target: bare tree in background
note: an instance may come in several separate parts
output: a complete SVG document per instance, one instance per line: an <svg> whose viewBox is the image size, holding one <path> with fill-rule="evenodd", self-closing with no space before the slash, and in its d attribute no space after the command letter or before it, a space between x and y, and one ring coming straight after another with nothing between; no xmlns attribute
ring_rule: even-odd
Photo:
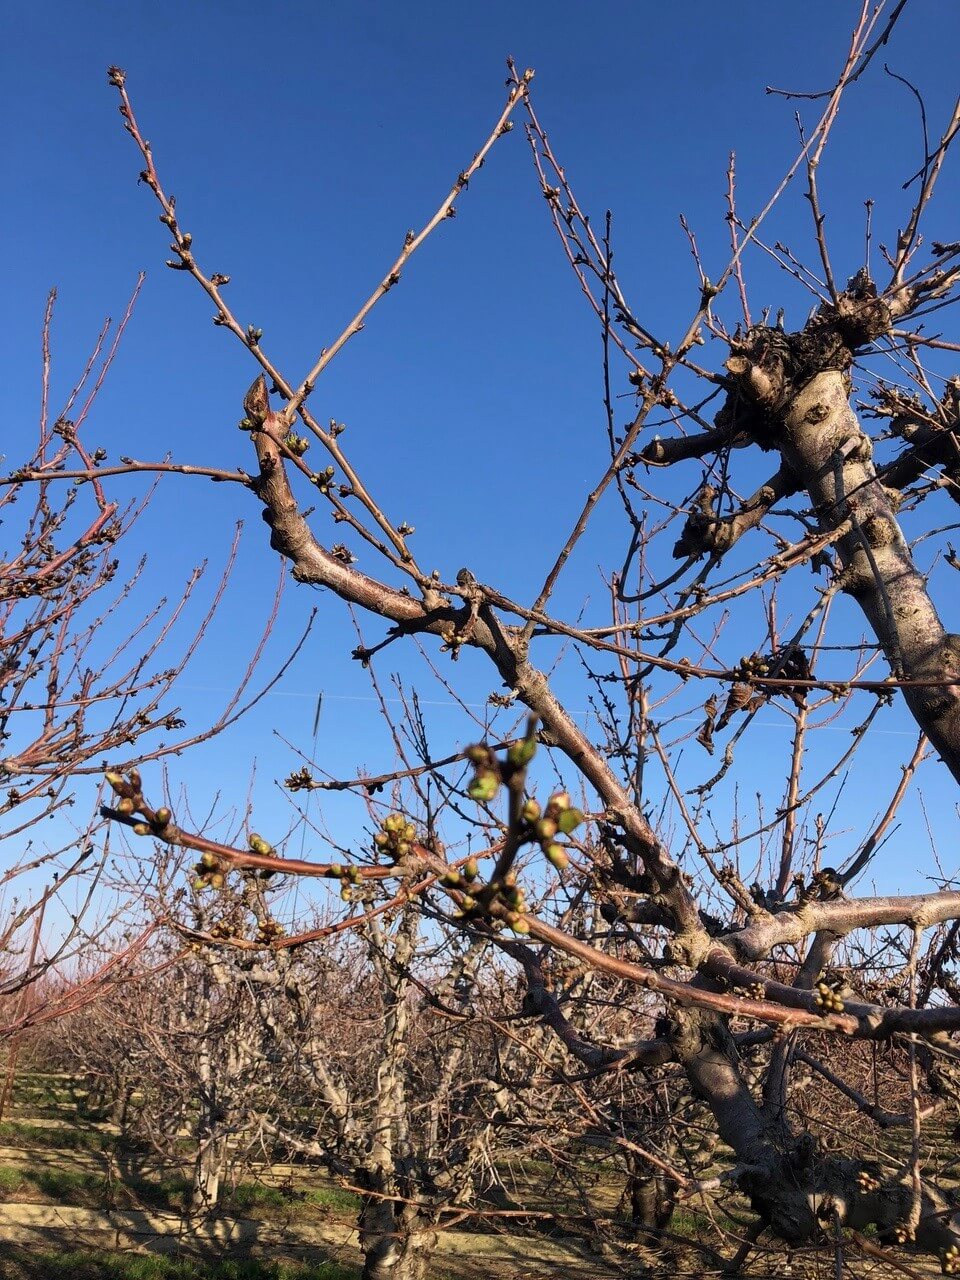
<svg viewBox="0 0 960 1280"><path fill-rule="evenodd" d="M411 233L377 288L299 381L290 380L225 300L226 275L208 273L163 184L117 67L109 75L173 244L170 266L193 278L216 307L215 321L244 345L260 372L242 403L257 469L230 477L261 504L273 546L300 582L322 586L388 629L385 639L353 654L369 664L383 645L410 636L455 658L466 647L486 655L504 690L505 724L491 727L488 743L452 747L412 766L442 793L453 840L471 825L486 837L475 867L448 853L424 804L389 825L383 809L370 854L336 862L285 860L268 849L216 846L144 797L138 776L113 773L116 820L209 857L219 876L238 870L280 870L353 883L399 877L398 902L414 892L446 907L466 931L504 949L530 982L534 1008L594 1072L677 1064L730 1154L725 1180L747 1198L754 1217L746 1245L765 1232L793 1245L826 1240L837 1256L868 1227L960 1271L960 1217L937 1181L920 1171L923 1114L956 1094L959 888L950 866L933 893L854 896L926 756L941 757L927 768L960 779L960 639L945 628L935 602L950 566L930 565L929 545L944 542L938 510L957 500L958 381L932 368L960 347L924 325L958 295L960 242L922 242L921 232L960 119L960 102L923 153L914 202L888 249L871 241L861 261L834 263L819 202L818 171L844 95L871 74L906 5L890 9L863 6L833 88L805 100L806 123L797 155L766 206L750 216L737 209L734 163L728 175L731 255L722 270L708 273L689 231L699 281L688 324L676 338L633 310L612 267L611 229L588 220L535 112L530 73L511 68L507 101L488 138L419 233ZM313 388L434 230L445 221L495 143L523 113L542 193L560 241L603 333L609 457L531 601L515 601L468 569L428 570L411 538L353 467L336 423L325 427L309 409ZM892 790L828 867L829 815L817 811L840 772L851 773L886 704L902 698L916 722L919 741ZM535 981L539 965L560 955L636 987L655 1025L624 1049L578 1037ZM608 571L609 615L571 621L550 609L559 579L601 504L620 504L625 535ZM855 1133L833 1148L803 1104L799 1081L812 1072L865 1118L906 1129L906 1154L868 1159ZM784 767L752 815L742 810L737 780L761 712L786 719L793 739ZM810 297L813 311L797 331L750 304L746 255L771 256ZM556 695L548 670L561 638L591 673L600 732L588 735ZM560 902L595 901L605 926L585 940L526 907L520 890L540 879L548 862ZM813 267L764 234L769 215L796 177L811 208ZM874 1045L899 1057L907 1088L903 1113L888 1112L861 1088L860 1072ZM818 769L817 731L838 724L853 730L849 745ZM344 541L328 546L304 510L328 506ZM635 413L619 424L614 398L629 383L636 392ZM542 778L537 748L547 747L567 789ZM770 458L769 474L757 488L748 469L758 451ZM362 792L392 784L387 776L338 780ZM307 929L271 942L279 950L311 941ZM331 785L305 770L290 780L298 788ZM700 1193L687 1171L672 1166L671 1181ZM509 720L516 704L532 717L525 731ZM306 462L309 447L325 452L324 466Z"/></svg>
<svg viewBox="0 0 960 1280"><path fill-rule="evenodd" d="M107 907L106 851L99 852L94 793L75 816L77 779L100 780L105 760L127 769L137 762L154 761L212 737L240 715L240 700L261 654L270 624L250 655L248 670L215 724L187 728L173 689L207 630L223 594L234 560L236 540L210 604L185 635L185 616L205 569L194 569L177 600L153 598L143 607L147 561L139 556L122 565L121 550L147 501L121 503L108 489L118 468L104 467L105 449L86 443L97 396L116 357L142 283L142 276L119 325L106 322L78 379L58 414L53 407L51 342L56 294L49 295L42 327L41 399L36 446L22 465L0 479L0 767L0 840L5 854L0 872L0 1038L74 1007L109 982L143 939L121 942L95 969L82 965L83 981L37 981L47 973L70 970L95 937L109 934L119 906ZM57 817L56 839L46 838L46 820ZM69 483L78 467L89 480L78 487Z"/></svg>
<svg viewBox="0 0 960 1280"><path fill-rule="evenodd" d="M515 979L489 939L430 923L427 901L416 894L398 907L384 881L370 878L348 889L359 911L349 930L340 921L318 926L311 947L264 949L264 941L283 936L269 899L285 888L280 876L268 888L254 870L218 888L219 870L198 865L208 881L180 903L183 934L233 942L225 948L165 943L142 958L143 980L129 982L81 1011L36 1045L49 1064L85 1078L95 1107L112 1114L131 1149L146 1153L135 1169L189 1174L191 1214L229 1212L233 1185L289 1159L318 1165L359 1197L358 1234L366 1280L420 1280L430 1273L439 1228L464 1222L512 1220L530 1211L534 1225L581 1239L583 1250L622 1259L625 1238L607 1241L597 1229L598 1206L581 1176L581 1144L591 1137L594 1160L608 1154L612 1176L621 1175L626 1147L604 1142L604 1108L614 1104L624 1133L637 1134L623 1106L632 1080L603 1076L613 1092L586 1105L564 1076L571 1021L600 1020L610 1032L616 1015L585 1011L588 993L604 982L593 970L536 971L522 1009ZM555 1014L561 1037L529 1007L531 989ZM548 985L585 1007L561 1017Z"/></svg>

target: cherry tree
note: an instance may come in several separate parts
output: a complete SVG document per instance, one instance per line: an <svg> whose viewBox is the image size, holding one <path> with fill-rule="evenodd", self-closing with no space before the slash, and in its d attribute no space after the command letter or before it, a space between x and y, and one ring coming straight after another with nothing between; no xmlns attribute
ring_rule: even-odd
<svg viewBox="0 0 960 1280"><path fill-rule="evenodd" d="M226 588L237 551L237 536L211 599L196 613L205 565L197 566L171 599L152 594L146 558L138 551L124 555L151 494L124 501L110 491L111 479L131 465L105 466L106 450L86 440L94 424L97 397L116 359L143 282L141 277L119 324L105 323L77 380L56 413L52 350L56 292L49 294L42 323L40 402L36 439L30 456L0 479L0 638L0 838L6 853L0 877L0 998L4 999L0 1035L7 1038L80 1005L116 980L155 928L137 912L140 928L123 936L119 919L143 886L116 887L95 801L106 760L125 768L159 760L210 739L236 719L271 626L270 617L249 656L248 667L221 713L210 724L189 726L176 699L176 685L209 629ZM89 779L86 804L77 788Z"/></svg>
<svg viewBox="0 0 960 1280"><path fill-rule="evenodd" d="M264 516L272 546L300 583L324 588L380 632L352 655L375 670L394 644L419 645L432 663L471 652L487 661L501 688L491 699L501 718L391 772L328 779L306 765L288 779L291 791L342 788L370 796L371 843L334 858L293 858L251 834L248 848L215 842L185 825L130 771L114 770L111 817L142 835L198 852L211 879L255 870L335 881L345 888L390 881L396 910L415 894L470 935L503 949L529 984L530 1007L594 1073L676 1066L731 1156L722 1180L746 1197L755 1219L748 1238L864 1246L863 1229L938 1257L946 1273L960 1270L960 1215L920 1162L923 1118L955 1098L959 894L955 871L941 866L930 893L858 892L921 769L960 780L960 641L944 622L954 555L943 529L957 492L956 435L960 381L941 370L960 346L926 323L958 297L960 242L923 238L960 118L959 102L926 143L905 217L876 245L869 201L863 251L854 261L834 260L817 182L843 99L873 74L906 9L863 5L830 88L800 97L800 144L768 201L753 213L740 210L734 161L727 175L728 260L710 269L686 223L696 276L688 321L675 336L632 305L614 266L614 223L589 218L537 112L532 73L510 65L506 100L487 138L420 230L410 232L377 286L304 374L294 379L228 301L229 276L207 268L137 121L123 70L109 76L172 245L168 265L201 288L221 328L247 350L256 378L240 400L253 469L227 477ZM555 234L602 338L608 460L548 561L539 591L523 601L465 568L432 569L406 518L398 521L353 464L339 423L319 421L310 400L325 371L393 289L518 119L524 120L536 181ZM642 998L630 1046L586 1038L537 978L545 959L560 956L634 987ZM833 814L889 706L904 706L915 723L916 745L886 796L867 779L845 814L857 827L825 864ZM903 1124L911 1137L907 1159L867 1155L855 1133L836 1151L799 1100L810 1070L867 1118ZM570 617L555 605L560 581L601 510L621 515L623 536L603 573L605 607ZM902 1113L882 1108L856 1075L874 1045L896 1056L908 1086ZM785 296L808 295L809 318L791 330L780 308L754 305L748 265L766 259L783 270ZM766 232L796 187L809 207L810 253L806 258ZM580 661L594 714L589 732L559 691L557 644ZM768 714L788 726L790 749L757 788L754 740ZM375 794L412 777L432 783L411 805L380 804ZM544 555L534 509L515 527L516 554ZM568 927L566 909L590 900L600 922L586 938ZM682 1190L702 1191L691 1170L656 1155L658 1172ZM319 941L319 931L301 927L269 942L277 950ZM559 921L527 903L544 901L543 884L561 905ZM830 729L850 729L845 747L829 756ZM336 543L319 528L324 509L336 522ZM427 515L431 484L411 486ZM760 798L748 811L744 783ZM635 401L622 421L621 394Z"/></svg>

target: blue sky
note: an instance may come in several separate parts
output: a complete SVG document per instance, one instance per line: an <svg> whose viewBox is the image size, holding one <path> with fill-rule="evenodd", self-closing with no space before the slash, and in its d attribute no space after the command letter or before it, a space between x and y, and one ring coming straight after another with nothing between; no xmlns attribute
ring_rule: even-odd
<svg viewBox="0 0 960 1280"><path fill-rule="evenodd" d="M139 269L149 274L134 320L91 423L88 441L116 454L246 466L249 445L235 427L253 366L211 319L211 307L186 277L163 268L167 242L105 78L108 63L124 66L135 109L202 264L231 275L230 302L292 379L299 378L378 280L410 227L420 226L487 133L502 104L505 55L536 68L535 102L582 202L598 218L613 208L618 269L636 310L668 335L681 332L696 300L695 273L676 216L687 214L712 275L726 263L725 170L729 150L738 151L740 204L748 217L776 185L796 148L795 105L764 94L764 87L825 88L840 64L856 5L843 0L662 4L211 3L83 3L39 5L10 17L0 58L6 101L0 136L5 183L0 274L6 407L3 451L17 456L36 416L40 316L48 287L59 287L54 376L66 391L105 313L119 315ZM551 233L520 129L501 142L463 200L456 220L441 227L313 395L314 412L349 424L345 443L394 518L417 525L417 551L449 581L463 563L512 594L530 597L605 459L598 335ZM271 654L279 662L314 604L320 611L311 642L281 687L241 729L170 776L207 802L216 790L243 805L254 760L258 828L281 827L283 810L269 784L298 763L272 733L309 748L316 692L326 693L317 761L334 772L392 762L364 673L347 658L357 639L336 601L290 584ZM907 199L899 186L920 164L920 126L913 98L883 74L881 62L922 86L933 134L953 102L960 8L940 0L913 0L890 46L846 101L821 180L837 274L846 279L862 262L863 200L876 197L876 238L892 242ZM253 501L221 486L165 480L142 527L155 591L173 591L199 557L222 562L236 515L247 517L239 570L215 632L186 677L181 696L192 723L203 719L231 685L271 597L277 573ZM558 609L605 618L598 566L621 555L622 530L614 509L604 511L558 593ZM470 734L444 689L405 659L400 669L424 694L436 751L446 752ZM892 711L871 757L870 801L895 779L914 738L910 723ZM750 262L755 310L786 301L788 326L799 327L810 304L764 261ZM787 740L773 712L743 757L745 796ZM809 217L798 189L776 214L769 233L810 258ZM442 670L479 710L497 682L470 654ZM957 177L947 173L929 232L956 238ZM953 799L946 775L928 775L927 806L953 831ZM572 662L558 686L576 713L588 716L587 693ZM734 633L725 658L753 649L762 618L754 611ZM347 839L357 815L336 802L324 807L334 830ZM891 848L884 880L928 863ZM909 847L924 839L920 810L912 810ZM740 486L763 478L759 459Z"/></svg>

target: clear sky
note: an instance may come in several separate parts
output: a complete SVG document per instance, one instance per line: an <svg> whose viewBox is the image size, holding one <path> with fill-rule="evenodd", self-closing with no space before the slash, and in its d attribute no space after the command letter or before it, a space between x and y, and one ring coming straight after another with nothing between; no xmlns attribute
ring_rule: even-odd
<svg viewBox="0 0 960 1280"><path fill-rule="evenodd" d="M0 299L5 389L2 452L17 458L36 418L40 318L49 286L60 289L54 356L61 399L106 313L119 315L139 270L149 273L136 314L87 436L113 454L249 466L249 443L234 427L254 369L243 351L211 324L211 307L187 277L163 268L167 241L106 79L107 64L124 66L136 112L203 264L232 276L229 299L243 320L264 329L264 347L296 381L379 279L410 227L419 227L488 132L502 105L505 55L536 69L535 102L585 208L614 211L618 270L637 311L669 334L681 331L696 300L695 273L676 217L687 214L712 275L726 263L725 171L729 150L737 150L741 207L748 218L775 187L796 149L795 105L764 94L765 86L824 89L840 67L857 5L845 0L691 0L686 3L429 3L69 2L4 6ZM417 525L417 551L449 581L462 564L512 594L529 597L605 459L598 335L551 232L520 129L498 145L452 221L441 227L313 395L317 417L347 422L349 449L396 520ZM907 197L899 188L921 162L920 116L908 89L883 74L882 63L922 87L932 135L938 133L955 95L960 8L953 0L912 0L890 46L848 98L821 179L838 276L853 274L862 261L864 199L876 198L876 238L893 242ZM357 639L336 601L290 584L272 653L278 663L314 604L320 611L313 639L276 694L231 737L170 776L209 800L215 789L243 804L254 759L259 827L282 822L269 782L298 763L272 732L309 749L316 693L326 694L317 761L332 772L392 764L365 674L347 658ZM181 697L193 724L210 712L236 675L271 597L277 571L252 500L226 487L166 479L143 525L154 592L173 591L197 558L223 561L235 517L247 516L241 562L219 624L185 680ZM621 528L604 512L557 599L565 611L605 607L596 565L621 555ZM443 688L420 676L437 753L463 742L464 722ZM809 305L764 263L752 264L755 309L787 299L787 326L800 327ZM890 713L873 762L891 786L914 734L904 717ZM769 231L810 257L809 217L798 189ZM496 683L468 654L457 669L443 668L478 711ZM955 239L959 182L947 173L930 232ZM951 787L930 774L927 803L953 824ZM588 698L573 666L560 689L586 719ZM889 853L888 879L920 863L903 845ZM344 839L353 817L332 802L325 810ZM752 649L756 636L735 636L728 659ZM782 750L787 737L772 714L768 732ZM918 809L908 845L924 838ZM770 767L761 747L752 772Z"/></svg>

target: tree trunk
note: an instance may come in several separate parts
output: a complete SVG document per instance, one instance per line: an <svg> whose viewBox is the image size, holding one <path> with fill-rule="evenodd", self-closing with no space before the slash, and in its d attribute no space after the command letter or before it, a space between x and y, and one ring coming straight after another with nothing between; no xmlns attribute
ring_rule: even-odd
<svg viewBox="0 0 960 1280"><path fill-rule="evenodd" d="M191 1193L191 1208L193 1212L202 1213L211 1211L218 1203L221 1182L224 1170L226 1154L226 1139L209 1137L201 1140L194 1168L194 1175Z"/></svg>
<svg viewBox="0 0 960 1280"><path fill-rule="evenodd" d="M364 1257L362 1280L427 1280L431 1258L438 1239L427 1220L407 1206L398 1207L394 1201L372 1196L364 1198L359 1219L360 1246Z"/></svg>
<svg viewBox="0 0 960 1280"><path fill-rule="evenodd" d="M674 1212L676 1195L676 1184L673 1180L650 1171L645 1173L633 1173L628 1184L632 1225L635 1237L639 1239L653 1239L670 1224Z"/></svg>
<svg viewBox="0 0 960 1280"><path fill-rule="evenodd" d="M960 777L960 686L949 682L960 681L960 636L946 632L930 596L924 575L918 571L896 517L901 494L884 486L872 459L872 444L850 404L851 385L848 373L854 351L886 331L889 315L866 313L874 327L851 334L844 328L842 307L832 324L822 315L799 333L787 334L760 325L749 331L726 363L734 381L716 423L751 436L764 450L777 450L790 473L810 497L822 530L840 533L836 544L844 591L858 603L881 646L895 676L915 682L904 689L905 700L916 720L958 781Z"/></svg>
<svg viewBox="0 0 960 1280"><path fill-rule="evenodd" d="M673 1043L695 1093L711 1107L721 1138L733 1149L742 1167L737 1182L764 1224L787 1243L795 1244L814 1239L836 1221L859 1231L875 1226L881 1239L892 1239L910 1225L913 1194L908 1175L901 1171L884 1178L881 1170L865 1161L825 1154L812 1134L792 1134L781 1114L768 1118L756 1104L741 1071L738 1051L722 1017L688 1009L679 1014L669 1027ZM919 1218L913 1240L921 1250L940 1255L953 1244L960 1229L960 1216L933 1185L922 1185Z"/></svg>
<svg viewBox="0 0 960 1280"><path fill-rule="evenodd" d="M111 1122L117 1126L121 1133L126 1133L128 1124L129 1110L133 1092L133 1085L125 1081L114 1099L111 1114Z"/></svg>
<svg viewBox="0 0 960 1280"><path fill-rule="evenodd" d="M194 993L196 1014L203 1019L204 1030L199 1041L197 1063L197 1093L198 1113L195 1124L196 1154L190 1209L197 1214L209 1212L218 1204L221 1179L227 1155L226 1139L223 1135L225 1113L221 1091L223 1080L222 1057L218 1052L219 1047L209 1030L216 978L210 965L204 965L201 980Z"/></svg>

